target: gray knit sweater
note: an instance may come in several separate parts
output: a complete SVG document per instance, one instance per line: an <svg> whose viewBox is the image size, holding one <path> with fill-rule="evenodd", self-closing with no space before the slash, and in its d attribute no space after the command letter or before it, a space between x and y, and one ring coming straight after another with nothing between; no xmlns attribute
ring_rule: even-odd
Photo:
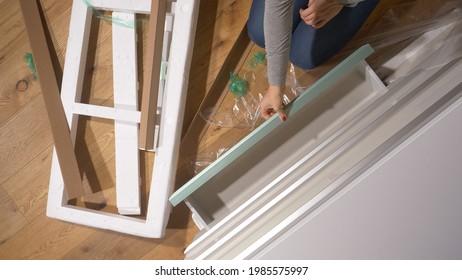
<svg viewBox="0 0 462 280"><path fill-rule="evenodd" d="M292 29L292 21L294 5L294 0L266 0L265 4L264 21L264 25L265 47L268 66L268 80L271 85L281 85L285 84L289 54ZM337 0L342 4L346 6L354 6L358 3L365 0Z"/></svg>

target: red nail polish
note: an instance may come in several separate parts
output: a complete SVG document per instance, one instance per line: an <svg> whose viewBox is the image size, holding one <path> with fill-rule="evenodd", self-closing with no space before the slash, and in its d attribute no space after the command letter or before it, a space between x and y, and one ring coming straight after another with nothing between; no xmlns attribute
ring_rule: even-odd
<svg viewBox="0 0 462 280"><path fill-rule="evenodd" d="M283 116L282 119L283 123L284 122L287 120L286 116Z"/></svg>

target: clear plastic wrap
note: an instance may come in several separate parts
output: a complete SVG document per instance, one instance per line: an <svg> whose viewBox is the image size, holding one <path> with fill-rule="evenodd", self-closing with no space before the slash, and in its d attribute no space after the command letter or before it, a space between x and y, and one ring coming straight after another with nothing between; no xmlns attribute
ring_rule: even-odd
<svg viewBox="0 0 462 280"><path fill-rule="evenodd" d="M419 46L420 40L416 44L408 46L408 52L404 55L406 59L399 61L399 57L395 57L391 62L395 62L395 66L389 62L387 66L394 70L382 80L388 85L395 83L412 74L419 71L423 71L444 65L454 60L462 57L462 20L455 23L440 27L428 33L425 37L421 38L424 43Z"/></svg>
<svg viewBox="0 0 462 280"><path fill-rule="evenodd" d="M441 64L460 55L457 50L449 50L444 42L448 40L459 40L460 30L457 30L462 18L462 0L414 0L400 3L387 7L376 21L357 35L349 47L353 49L365 44L370 44L376 52L367 60L385 84L390 84L413 72ZM432 61L426 59L435 51L439 52L440 56L432 56ZM401 64L406 64L406 67L400 67ZM462 42L457 45L462 46Z"/></svg>
<svg viewBox="0 0 462 280"><path fill-rule="evenodd" d="M222 128L235 129L239 129L241 133L236 133L241 136L251 131L264 121L259 112L259 105L268 86L266 70L267 70L265 53L262 51L256 51L247 61L243 66L239 74L230 73L230 78L227 96L221 106L207 108L199 112L200 116L213 128L218 130ZM191 158L188 162L188 170L191 176L195 176L218 158L236 143L237 143L239 136L237 136L234 142L228 143L221 141L219 147L208 147L206 151L199 153ZM295 65L289 64L286 80L286 90L282 100L286 106L307 88L299 84L297 77L298 73Z"/></svg>
<svg viewBox="0 0 462 280"><path fill-rule="evenodd" d="M260 120L259 105L268 86L266 73L267 67L265 53L259 50L249 58L243 72L242 77L237 74L230 73L229 94L233 96L233 102L227 104L218 108L207 108L201 111L199 115L211 125L226 127L247 127L254 130ZM286 90L283 99L284 106L288 104L296 97L307 88L302 86L298 82L296 75L295 66L289 63L286 81Z"/></svg>
<svg viewBox="0 0 462 280"><path fill-rule="evenodd" d="M188 171L192 177L198 174L204 169L212 163L227 151L228 151L230 147L221 147L214 151L202 153L201 153L191 158L188 165L187 164Z"/></svg>
<svg viewBox="0 0 462 280"><path fill-rule="evenodd" d="M404 46L399 54L380 66L377 70L378 74L386 85L398 82L405 77L413 73L445 64L454 59L462 56L462 1L438 0L440 1L425 1L425 3L409 2L400 4L390 8L376 25L374 30L377 35L368 37L368 39L379 54L382 49L391 48L392 44L397 45L401 43ZM398 26L392 30L379 24L392 25ZM381 33L376 30L380 28L387 30Z"/></svg>
<svg viewBox="0 0 462 280"><path fill-rule="evenodd" d="M93 5L91 0L82 0L86 5L89 9L90 8L94 16L99 19L103 21L122 26L130 28L135 28L142 23L146 20L142 19L138 19L131 21L124 20L115 18L112 17L110 12L109 11L106 15L106 12L101 12L97 9L95 9Z"/></svg>
<svg viewBox="0 0 462 280"><path fill-rule="evenodd" d="M364 37L359 40L358 44L370 44L376 51L391 45L425 33L429 31L434 30L442 26L459 21L462 17L462 1L458 0L447 1L443 0L437 1L410 1L395 5L386 10L385 12L376 23L370 32L370 35ZM431 8L423 6L425 5L432 5Z"/></svg>
<svg viewBox="0 0 462 280"><path fill-rule="evenodd" d="M201 117L205 119L209 124L224 127L253 127L258 119L259 112L258 108L260 100L251 92L246 90L242 93L230 93L234 95L234 100L229 106L216 108L207 108L200 112ZM235 75L231 78L236 81L231 83L248 84L244 87L250 87L246 80ZM233 85L237 87L239 86Z"/></svg>

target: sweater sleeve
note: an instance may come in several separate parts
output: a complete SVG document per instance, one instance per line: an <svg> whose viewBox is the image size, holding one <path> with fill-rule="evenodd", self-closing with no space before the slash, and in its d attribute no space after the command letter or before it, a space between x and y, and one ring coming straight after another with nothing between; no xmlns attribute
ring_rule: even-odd
<svg viewBox="0 0 462 280"><path fill-rule="evenodd" d="M280 86L285 84L290 47L292 29L293 7L293 0L268 0L265 2L264 21L264 26L265 46L268 69L268 82L272 85Z"/></svg>
<svg viewBox="0 0 462 280"><path fill-rule="evenodd" d="M360 2L364 1L366 0L337 0L339 3L347 7L354 7Z"/></svg>
<svg viewBox="0 0 462 280"><path fill-rule="evenodd" d="M292 0L265 0L264 23L264 27L265 47L268 66L268 82L272 85L280 86L285 84L292 32L294 1ZM347 7L353 7L364 0L336 0L341 4Z"/></svg>

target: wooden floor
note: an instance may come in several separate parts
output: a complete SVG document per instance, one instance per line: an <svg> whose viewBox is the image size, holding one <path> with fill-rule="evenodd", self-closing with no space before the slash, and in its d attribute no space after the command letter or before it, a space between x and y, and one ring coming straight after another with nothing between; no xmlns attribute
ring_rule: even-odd
<svg viewBox="0 0 462 280"><path fill-rule="evenodd" d="M24 59L26 53L31 52L18 3L14 0L5 0L0 2L0 259L183 259L183 250L191 241L197 229L191 219L189 211L184 204L173 209L165 237L161 240L141 238L64 222L48 218L45 214L53 143L39 84L34 78ZM202 102L243 26L247 18L251 1L245 0L219 0L201 2L190 77L183 133L187 130ZM76 152L85 187L92 189L96 193L70 203L107 212L116 212L115 195L114 131L112 121L90 118L80 118ZM409 40L400 40L399 44L376 36L403 26L412 28L416 19L425 20L440 1L425 0L429 5L418 5L416 1L402 1L383 1L356 37L340 54L315 70L307 72L297 70L297 81L305 88L325 73L360 44L370 41L379 45L379 50L368 60L374 69L379 68L381 63L405 46ZM92 30L86 82L83 100L91 104L112 106L112 44L110 23L96 20ZM51 40L55 48L57 60L62 70L66 50L71 4L71 0L42 0L43 12L47 22ZM198 147L182 146L182 150L193 150L197 153L215 153L221 148L228 148L252 130L248 127L227 128L211 125L207 130ZM149 194L150 174L154 161L154 154L141 152L141 163L142 189ZM191 157L181 154L178 168L178 184L194 175L191 171ZM142 20L138 28L140 41L139 53L143 52L147 25ZM399 2L406 2L408 6L400 6L399 13L392 6ZM222 103L226 107L235 101L231 95ZM259 51L259 47L254 47L249 57ZM243 75L248 69L244 67L239 74ZM254 88L254 94L265 88ZM425 6L427 10L422 11L421 6ZM389 37L397 35L391 32Z"/></svg>

